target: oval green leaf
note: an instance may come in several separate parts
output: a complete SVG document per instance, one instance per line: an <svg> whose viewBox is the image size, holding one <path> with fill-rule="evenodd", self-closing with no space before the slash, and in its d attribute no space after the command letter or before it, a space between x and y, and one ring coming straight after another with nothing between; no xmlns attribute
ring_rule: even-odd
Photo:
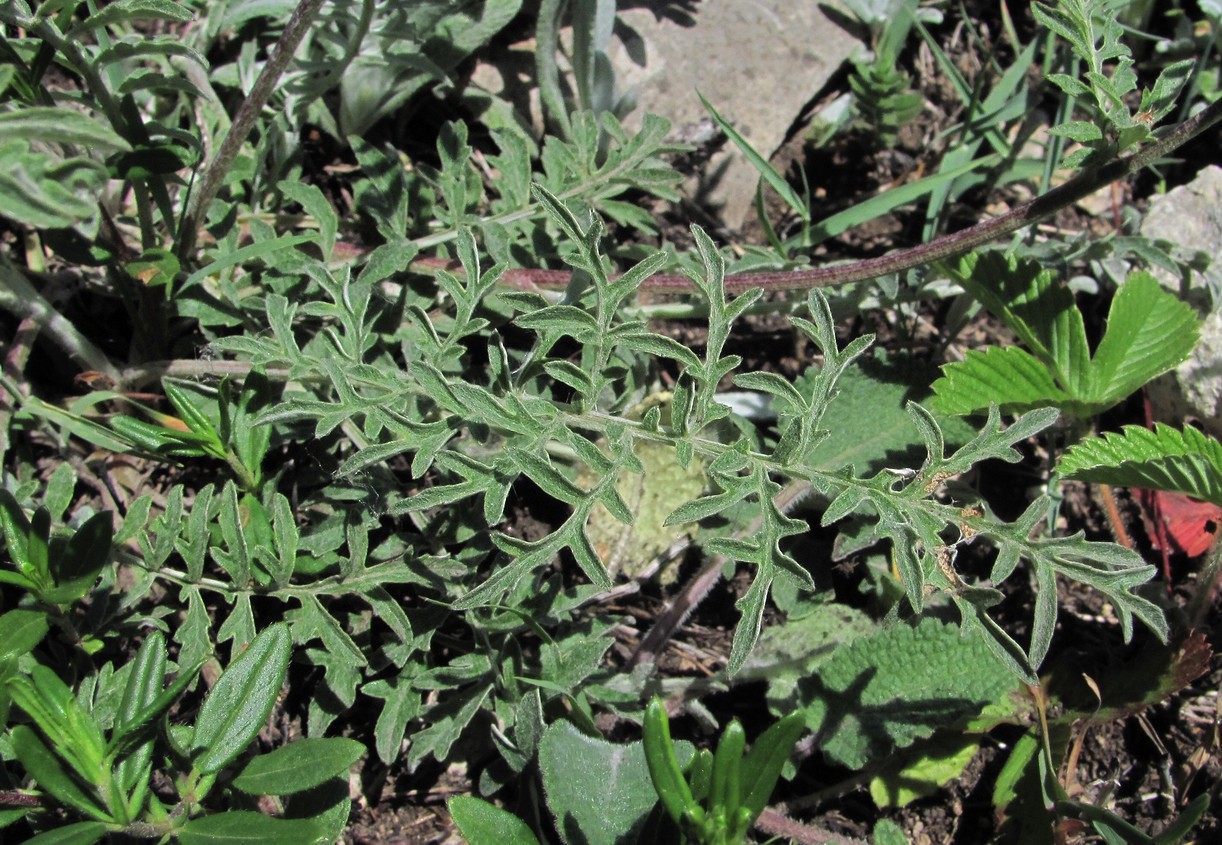
<svg viewBox="0 0 1222 845"><path fill-rule="evenodd" d="M234 787L249 795L287 795L311 789L348 770L365 752L365 746L356 740L345 738L308 738L295 741L272 752L254 757L233 781Z"/></svg>
<svg viewBox="0 0 1222 845"><path fill-rule="evenodd" d="M449 801L447 806L460 833L470 845L538 845L539 840L524 821L511 813L477 797L471 796L456 796Z"/></svg>

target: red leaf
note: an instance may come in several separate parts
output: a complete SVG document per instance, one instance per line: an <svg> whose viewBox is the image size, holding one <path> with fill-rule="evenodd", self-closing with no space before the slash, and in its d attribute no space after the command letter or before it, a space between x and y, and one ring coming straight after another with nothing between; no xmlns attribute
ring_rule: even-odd
<svg viewBox="0 0 1222 845"><path fill-rule="evenodd" d="M1205 553L1213 542L1222 522L1222 509L1213 504L1199 501L1180 493L1158 491L1153 494L1155 501L1156 512L1161 514L1174 546L1192 558Z"/></svg>

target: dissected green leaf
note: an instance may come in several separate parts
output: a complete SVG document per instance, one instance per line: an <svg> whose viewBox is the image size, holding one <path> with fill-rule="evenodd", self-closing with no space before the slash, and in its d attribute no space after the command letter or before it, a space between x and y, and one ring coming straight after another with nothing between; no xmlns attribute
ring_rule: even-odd
<svg viewBox="0 0 1222 845"><path fill-rule="evenodd" d="M850 465L861 475L871 475L887 466L893 467L918 465L924 457L919 450L921 442L905 407L908 401L924 401L936 373L909 357L890 355L881 349L873 358L861 359L837 380L835 399L829 404L820 425L830 434L812 450L809 459L811 465L832 471ZM960 447L972 438L974 430L956 416L938 419L946 442ZM810 370L794 384L799 391L807 395L812 389Z"/></svg>

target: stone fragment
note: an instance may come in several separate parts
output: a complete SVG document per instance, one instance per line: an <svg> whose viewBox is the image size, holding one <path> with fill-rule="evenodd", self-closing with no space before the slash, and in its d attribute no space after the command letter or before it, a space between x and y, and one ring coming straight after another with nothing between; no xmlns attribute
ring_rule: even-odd
<svg viewBox="0 0 1222 845"><path fill-rule="evenodd" d="M644 113L656 113L671 121L673 138L691 137L708 125L708 115L696 94L697 90L766 158L770 158L783 144L787 131L859 43L826 16L819 3L785 0L726 0L683 5L652 3L619 12L620 23L640 38L617 40L610 53L620 90L636 89L637 109L624 122L635 129ZM702 170L697 183L689 186L690 195L719 208L723 223L738 230L751 214L759 174L729 142Z"/></svg>
<svg viewBox="0 0 1222 845"><path fill-rule="evenodd" d="M1212 165L1203 169L1192 182L1171 191L1154 201L1140 229L1142 235L1171 242L1186 249L1204 251L1213 262L1204 276L1194 273L1186 298L1199 308L1209 301L1206 290L1212 276L1216 290L1222 287L1222 202L1222 168ZM1216 306L1205 318L1200 341L1189 359L1174 371L1151 383L1149 394L1156 419L1180 426L1186 417L1195 417L1211 435L1222 438L1222 315ZM1180 279L1159 272L1160 282L1178 291L1181 285Z"/></svg>

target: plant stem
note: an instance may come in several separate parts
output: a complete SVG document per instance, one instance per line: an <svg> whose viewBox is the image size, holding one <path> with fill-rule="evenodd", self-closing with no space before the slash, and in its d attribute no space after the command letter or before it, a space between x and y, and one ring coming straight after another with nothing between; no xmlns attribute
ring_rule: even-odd
<svg viewBox="0 0 1222 845"><path fill-rule="evenodd" d="M1173 127L1160 138L1134 153L1086 171L1046 193L999 216L929 242L870 259L803 270L757 272L727 275L724 282L727 290L738 292L757 287L773 290L798 290L845 285L899 272L957 256L1049 217L1111 183L1126 178L1150 165L1222 121L1222 99ZM517 288L563 288L568 286L572 271L519 268L506 271L501 282ZM643 281L640 290L690 292L696 287L687 276L678 274L658 274ZM461 267L455 262L426 258L412 263L414 267L432 270L442 267L461 273ZM435 243L444 239L439 236L431 236Z"/></svg>
<svg viewBox="0 0 1222 845"><path fill-rule="evenodd" d="M206 218L208 210L239 152L253 128L262 110L274 92L276 83L285 71L297 48L321 7L323 0L300 0L277 43L275 52L265 64L250 93L237 112L229 129L205 172L191 206L183 218L178 232L177 255L184 262L190 258L200 227Z"/></svg>
<svg viewBox="0 0 1222 845"><path fill-rule="evenodd" d="M39 322L43 332L70 356L91 369L118 381L119 373L104 353L80 333L78 329L55 309L7 259L0 259L0 306L21 318L29 318Z"/></svg>

